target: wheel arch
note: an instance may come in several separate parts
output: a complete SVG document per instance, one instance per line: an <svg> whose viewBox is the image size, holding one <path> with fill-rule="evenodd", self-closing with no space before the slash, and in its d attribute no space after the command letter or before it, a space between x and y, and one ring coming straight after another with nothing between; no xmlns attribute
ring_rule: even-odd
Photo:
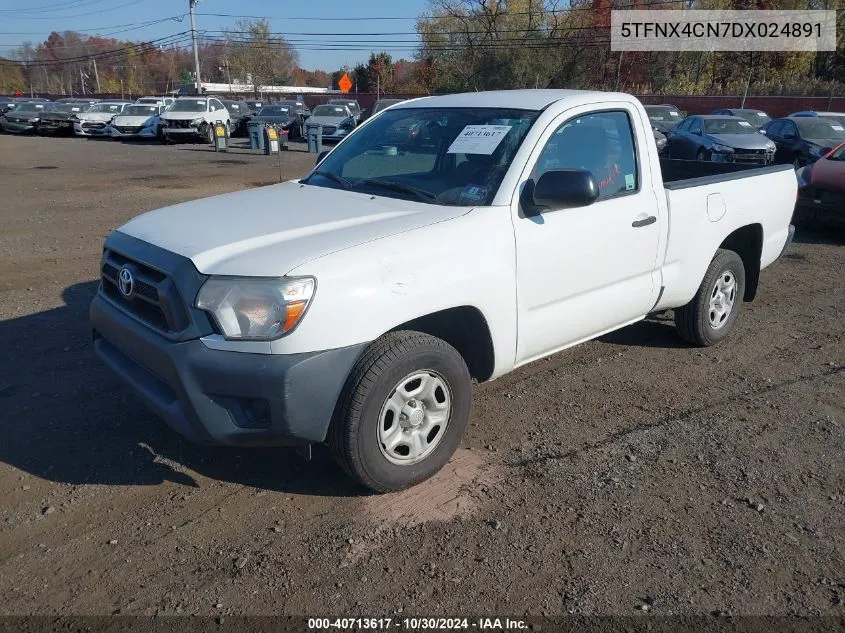
<svg viewBox="0 0 845 633"><path fill-rule="evenodd" d="M410 330L422 332L441 339L453 346L464 359L471 377L481 382L488 380L492 376L495 365L495 354L492 336L487 320L478 308L468 305L450 308L423 315L397 325L388 331Z"/></svg>
<svg viewBox="0 0 845 633"><path fill-rule="evenodd" d="M743 300L747 302L753 301L757 292L759 281L763 243L763 228L761 224L756 223L743 226L735 230L722 241L719 248L736 252L742 260L745 268L745 275L746 281Z"/></svg>

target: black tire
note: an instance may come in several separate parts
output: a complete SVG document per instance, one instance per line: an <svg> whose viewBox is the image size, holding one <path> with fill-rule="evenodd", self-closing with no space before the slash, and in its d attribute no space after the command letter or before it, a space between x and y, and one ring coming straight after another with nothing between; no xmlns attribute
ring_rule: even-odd
<svg viewBox="0 0 845 633"><path fill-rule="evenodd" d="M386 334L369 345L353 367L337 405L327 439L331 452L344 471L371 490L381 492L400 490L422 482L438 472L449 460L458 446L469 416L472 396L471 379L463 358L453 347L441 339L416 331L398 331ZM447 384L452 400L451 414L440 439L429 454L416 463L405 465L394 464L383 454L378 436L381 408L403 378L414 372L426 370L434 372Z"/></svg>
<svg viewBox="0 0 845 633"><path fill-rule="evenodd" d="M206 123L206 127L205 134L207 143L214 146L215 140L215 126L210 123Z"/></svg>
<svg viewBox="0 0 845 633"><path fill-rule="evenodd" d="M719 249L709 266L702 282L694 298L686 305L673 311L678 334L685 340L695 345L704 347L715 345L727 337L732 330L739 315L745 290L745 269L742 259L734 251ZM717 280L731 273L735 281L732 308L719 326L713 326L711 315L718 317L717 313L711 311L711 298L716 291Z"/></svg>

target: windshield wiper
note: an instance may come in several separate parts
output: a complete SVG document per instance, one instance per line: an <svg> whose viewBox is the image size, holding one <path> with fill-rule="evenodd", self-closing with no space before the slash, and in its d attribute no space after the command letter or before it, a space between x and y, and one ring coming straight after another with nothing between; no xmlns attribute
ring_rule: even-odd
<svg viewBox="0 0 845 633"><path fill-rule="evenodd" d="M380 186L389 189L403 193L409 193L426 202L431 202L436 199L436 195L429 192L395 182L376 179L365 178L357 181L351 187L356 188L360 185Z"/></svg>
<svg viewBox="0 0 845 633"><path fill-rule="evenodd" d="M346 189L351 189L353 185L350 181L332 172L323 170L316 170L313 175L321 176L334 181L342 186Z"/></svg>

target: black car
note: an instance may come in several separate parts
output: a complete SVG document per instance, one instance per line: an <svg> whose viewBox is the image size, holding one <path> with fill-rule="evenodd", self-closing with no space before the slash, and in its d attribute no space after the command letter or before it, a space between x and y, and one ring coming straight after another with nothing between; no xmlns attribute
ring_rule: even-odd
<svg viewBox="0 0 845 633"><path fill-rule="evenodd" d="M789 117L820 117L836 121L841 125L845 126L845 113L841 112L819 111L801 111L790 114Z"/></svg>
<svg viewBox="0 0 845 633"><path fill-rule="evenodd" d="M791 163L797 169L803 166L814 162L824 155L834 147L845 141L845 127L835 120L821 117L801 117L780 118L770 121L761 131L777 146L776 162L786 164Z"/></svg>
<svg viewBox="0 0 845 633"><path fill-rule="evenodd" d="M668 134L667 154L675 159L693 160L732 163L769 164L774 162L776 148L774 143L763 135L749 122L739 117L716 115L694 115L686 118Z"/></svg>
<svg viewBox="0 0 845 633"><path fill-rule="evenodd" d="M73 135L74 131L73 126L76 119L76 115L80 114L90 107L87 103L73 102L56 102L53 107L43 113L40 118L37 129L38 133L44 135L48 134L59 135Z"/></svg>
<svg viewBox="0 0 845 633"><path fill-rule="evenodd" d="M261 110L265 106L271 105L270 100L252 100L248 99L244 101L247 105L253 112L257 112Z"/></svg>
<svg viewBox="0 0 845 633"><path fill-rule="evenodd" d="M279 129L288 131L290 140L303 138L304 134L301 121L293 107L282 103L276 103L262 108L252 118L251 122L265 123L270 124Z"/></svg>
<svg viewBox="0 0 845 633"><path fill-rule="evenodd" d="M248 124L254 113L253 111L245 101L225 100L221 100L229 113L230 117L230 135L233 136L247 133Z"/></svg>
<svg viewBox="0 0 845 633"><path fill-rule="evenodd" d="M10 109L12 105L19 102L19 99L14 97L0 97L0 115L4 114Z"/></svg>
<svg viewBox="0 0 845 633"><path fill-rule="evenodd" d="M734 116L739 117L751 123L755 128L759 129L767 123L772 120L764 111L755 109L746 109L742 108L738 109L729 108L725 108L713 111L712 115Z"/></svg>
<svg viewBox="0 0 845 633"><path fill-rule="evenodd" d="M665 135L683 120L679 110L675 106L669 105L644 105L646 112L653 129Z"/></svg>
<svg viewBox="0 0 845 633"><path fill-rule="evenodd" d="M347 106L355 119L356 125L360 123L363 116L363 112L357 100L351 99L330 99L328 102L329 105L343 105Z"/></svg>
<svg viewBox="0 0 845 633"><path fill-rule="evenodd" d="M0 131L8 133L37 133L41 118L58 105L53 103L31 102L21 102L12 106L10 110L0 117Z"/></svg>

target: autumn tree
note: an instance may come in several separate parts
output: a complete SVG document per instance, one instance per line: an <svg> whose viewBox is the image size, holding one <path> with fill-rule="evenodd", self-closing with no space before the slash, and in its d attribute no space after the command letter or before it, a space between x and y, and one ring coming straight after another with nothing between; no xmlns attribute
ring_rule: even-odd
<svg viewBox="0 0 845 633"><path fill-rule="evenodd" d="M272 33L269 22L265 19L253 21L241 19L236 22L235 28L225 31L227 54L232 72L247 83L252 84L256 95L260 93L262 86L277 83L287 83L298 62L298 54L283 37Z"/></svg>

